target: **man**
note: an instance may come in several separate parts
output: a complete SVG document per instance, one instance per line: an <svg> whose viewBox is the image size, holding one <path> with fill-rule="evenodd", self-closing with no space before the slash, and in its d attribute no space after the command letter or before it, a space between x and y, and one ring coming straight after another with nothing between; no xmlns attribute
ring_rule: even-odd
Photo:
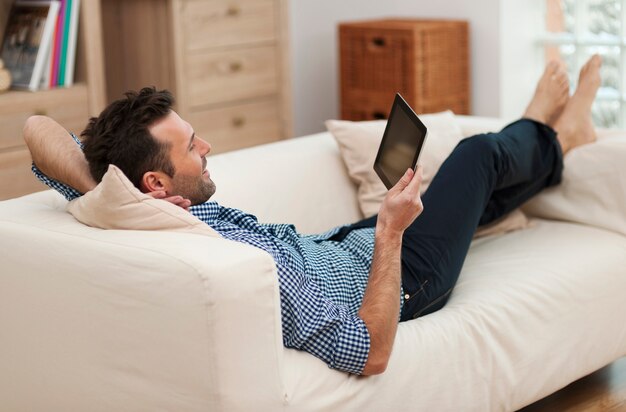
<svg viewBox="0 0 626 412"><path fill-rule="evenodd" d="M434 312L444 306L457 279L476 228L500 218L543 189L560 181L563 154L575 147L595 140L590 108L600 84L600 57L594 55L581 70L578 88L570 99L567 75L557 63L550 63L539 81L535 93L522 119L508 126L500 132L475 136L462 141L443 164L422 200L419 194L421 175L408 170L401 180L387 194L377 216L315 236L298 235L292 225L259 224L254 216L207 201L216 190L206 167L211 146L194 133L192 126L171 110L172 99L169 93L146 89L113 103L97 118L91 119L84 133L84 155L62 127L46 117L31 117L25 126L24 135L36 165L57 183L40 174L42 179L70 198L91 190L102 177L109 163L116 164L140 190L188 209L227 239L244 242L267 251L275 260L279 277L284 345L310 352L332 367L352 373L368 375L382 373L389 359L398 323Z"/></svg>

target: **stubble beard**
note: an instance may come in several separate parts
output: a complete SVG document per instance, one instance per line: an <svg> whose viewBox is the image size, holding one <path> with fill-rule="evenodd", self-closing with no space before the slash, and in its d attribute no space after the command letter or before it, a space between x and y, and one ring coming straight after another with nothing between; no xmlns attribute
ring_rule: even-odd
<svg viewBox="0 0 626 412"><path fill-rule="evenodd" d="M175 195L179 195L190 200L192 205L196 205L204 203L209 200L216 190L216 184L210 179L206 182L202 176L193 177L189 176L178 176L174 175L173 181L176 188L176 192Z"/></svg>

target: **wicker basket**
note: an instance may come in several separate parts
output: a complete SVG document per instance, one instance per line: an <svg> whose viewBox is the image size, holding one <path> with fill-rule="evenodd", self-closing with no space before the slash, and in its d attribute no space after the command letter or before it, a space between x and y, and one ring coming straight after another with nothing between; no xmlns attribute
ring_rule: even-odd
<svg viewBox="0 0 626 412"><path fill-rule="evenodd" d="M430 113L449 109L458 114L470 114L468 23L464 21L387 19L381 20L347 23L339 25L341 77L341 118L348 120L366 120L387 118L395 93L399 91L417 113Z"/></svg>

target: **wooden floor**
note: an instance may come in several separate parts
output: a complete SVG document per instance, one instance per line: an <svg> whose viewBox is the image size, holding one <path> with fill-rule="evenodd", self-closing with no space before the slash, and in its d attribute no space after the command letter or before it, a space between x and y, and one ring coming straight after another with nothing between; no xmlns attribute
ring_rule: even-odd
<svg viewBox="0 0 626 412"><path fill-rule="evenodd" d="M626 357L623 357L610 365L573 383L552 395L522 409L519 412L621 412L626 412Z"/></svg>

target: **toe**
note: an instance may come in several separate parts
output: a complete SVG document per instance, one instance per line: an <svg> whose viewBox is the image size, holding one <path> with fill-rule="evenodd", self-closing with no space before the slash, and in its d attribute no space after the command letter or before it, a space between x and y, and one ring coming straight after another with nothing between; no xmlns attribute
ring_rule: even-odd
<svg viewBox="0 0 626 412"><path fill-rule="evenodd" d="M591 63L594 65L600 66L602 63L602 59L600 55L599 54L595 54L591 57L590 62Z"/></svg>
<svg viewBox="0 0 626 412"><path fill-rule="evenodd" d="M570 87L569 86L569 79L567 73L560 70L559 71L559 72L553 77L559 89L566 88Z"/></svg>
<svg viewBox="0 0 626 412"><path fill-rule="evenodd" d="M581 72L586 71L593 67L594 68L600 67L602 63L602 59L600 55L598 54L593 54L589 59L583 66L581 69Z"/></svg>
<svg viewBox="0 0 626 412"><path fill-rule="evenodd" d="M553 74L557 72L559 68L559 63L555 60L551 60L547 65L545 71L545 72L549 74Z"/></svg>

